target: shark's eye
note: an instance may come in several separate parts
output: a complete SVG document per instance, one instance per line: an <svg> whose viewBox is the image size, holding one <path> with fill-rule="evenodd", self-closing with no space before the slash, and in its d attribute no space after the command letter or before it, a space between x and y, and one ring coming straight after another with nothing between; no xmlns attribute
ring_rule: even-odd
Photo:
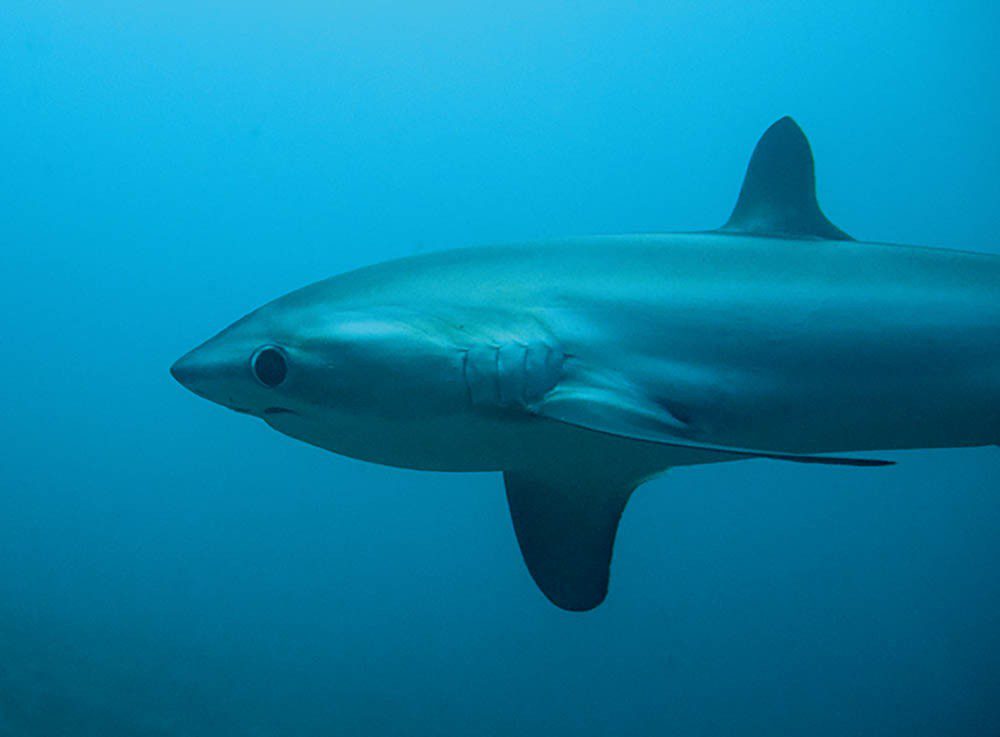
<svg viewBox="0 0 1000 737"><path fill-rule="evenodd" d="M258 349L251 358L251 368L257 380L266 387L274 388L283 382L287 374L287 361L282 351L276 347L269 346Z"/></svg>

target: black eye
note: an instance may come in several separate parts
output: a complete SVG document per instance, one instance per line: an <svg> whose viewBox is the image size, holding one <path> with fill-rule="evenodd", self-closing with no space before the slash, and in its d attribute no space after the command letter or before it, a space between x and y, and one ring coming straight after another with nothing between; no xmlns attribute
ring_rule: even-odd
<svg viewBox="0 0 1000 737"><path fill-rule="evenodd" d="M287 374L287 362L282 351L274 347L264 347L255 352L251 360L251 366L256 379L267 387L274 388L283 382Z"/></svg>

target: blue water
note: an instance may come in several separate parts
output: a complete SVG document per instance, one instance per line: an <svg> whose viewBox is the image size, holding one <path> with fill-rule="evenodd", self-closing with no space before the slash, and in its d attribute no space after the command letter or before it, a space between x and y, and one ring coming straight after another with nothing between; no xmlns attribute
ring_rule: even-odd
<svg viewBox="0 0 1000 737"><path fill-rule="evenodd" d="M424 474L362 464L299 444L184 391L166 372L173 359L240 315L292 288L350 268L427 249L554 236L715 227L728 217L752 144L773 119L792 113L813 141L821 202L832 221L859 238L998 251L1000 72L994 34L1000 14L991 3L713 2L540 4L232 2L73 2L5 0L0 16L0 401L0 736L79 735L1000 735L1000 486L1000 449L906 453L892 469L842 469L756 461L677 471L637 492L622 521L608 602L590 614L564 613L543 599L522 565L497 476Z"/></svg>

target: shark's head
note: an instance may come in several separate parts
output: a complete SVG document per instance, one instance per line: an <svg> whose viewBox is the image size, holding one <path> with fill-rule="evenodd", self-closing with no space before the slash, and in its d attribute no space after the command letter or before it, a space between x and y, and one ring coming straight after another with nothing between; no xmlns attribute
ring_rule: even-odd
<svg viewBox="0 0 1000 737"><path fill-rule="evenodd" d="M289 330L267 307L246 316L176 361L170 370L174 378L193 393L236 411L263 417L307 411L314 402L309 386L316 381L318 374L328 374L327 357L323 355L322 345L304 345L300 331Z"/></svg>
<svg viewBox="0 0 1000 737"><path fill-rule="evenodd" d="M466 397L460 383L461 353L447 345L425 320L394 310L349 308L306 292L287 296L254 311L179 359L170 370L175 379L195 394L236 411L263 418L271 427L321 446L341 449L345 436L388 429L416 418L434 417L454 410Z"/></svg>

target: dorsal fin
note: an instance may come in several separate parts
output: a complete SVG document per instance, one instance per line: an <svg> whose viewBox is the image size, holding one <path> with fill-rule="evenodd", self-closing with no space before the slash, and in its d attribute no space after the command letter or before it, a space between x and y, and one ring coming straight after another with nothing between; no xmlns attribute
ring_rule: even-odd
<svg viewBox="0 0 1000 737"><path fill-rule="evenodd" d="M754 149L736 205L727 223L721 228L721 232L792 238L810 238L834 240L854 240L828 220L819 207L815 191L814 161L808 140L801 129L791 117L784 117L773 124L763 135Z"/></svg>

